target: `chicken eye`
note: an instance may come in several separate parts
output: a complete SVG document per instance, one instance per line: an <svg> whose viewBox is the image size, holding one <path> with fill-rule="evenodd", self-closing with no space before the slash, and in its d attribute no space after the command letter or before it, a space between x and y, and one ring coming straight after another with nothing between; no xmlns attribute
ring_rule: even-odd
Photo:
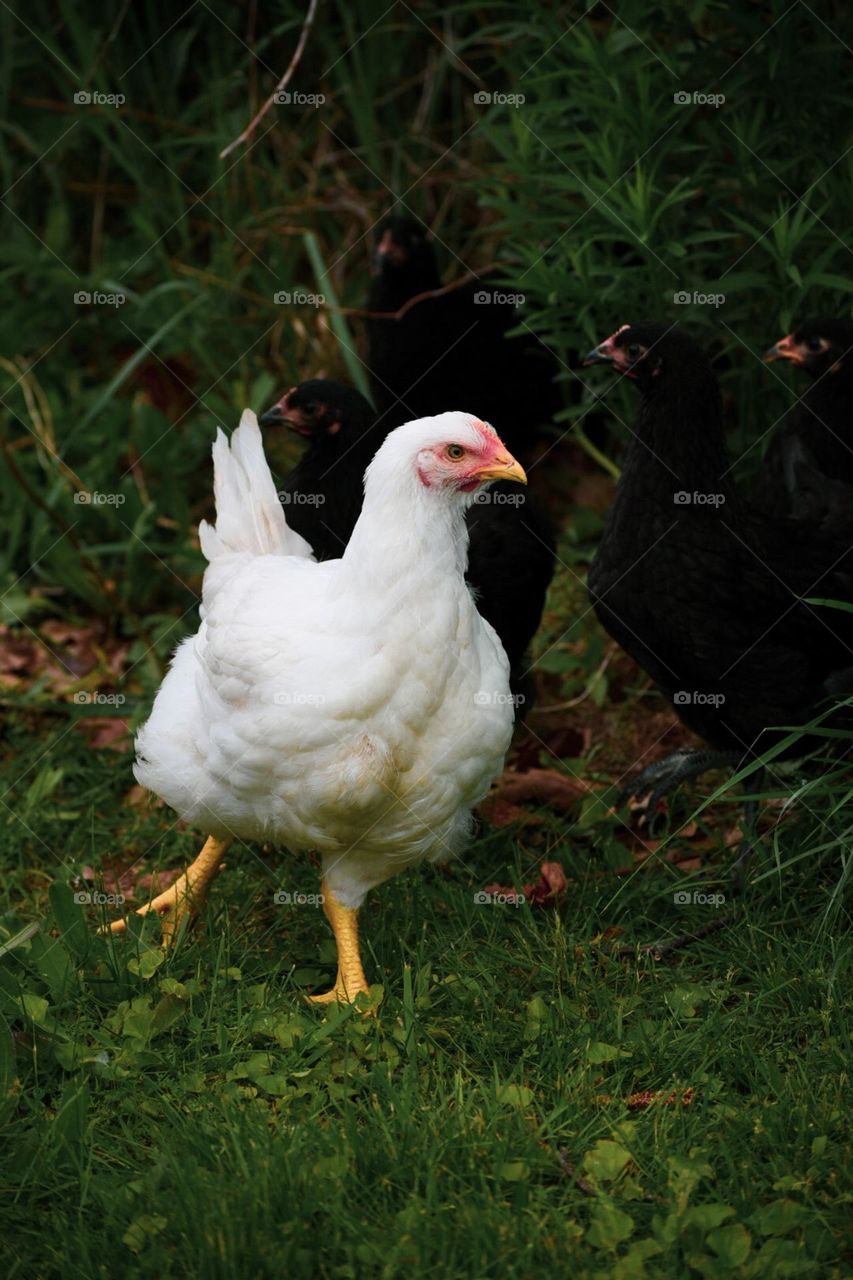
<svg viewBox="0 0 853 1280"><path fill-rule="evenodd" d="M456 461L461 460L465 455L465 449L461 446L457 444L451 444L447 446L446 452L449 459Z"/></svg>
<svg viewBox="0 0 853 1280"><path fill-rule="evenodd" d="M808 339L807 338L805 345L807 350L812 353L818 353L825 349L824 340L819 337L813 337Z"/></svg>
<svg viewBox="0 0 853 1280"><path fill-rule="evenodd" d="M629 359L634 360L638 358L643 350L639 343L630 343L626 349L626 353Z"/></svg>
<svg viewBox="0 0 853 1280"><path fill-rule="evenodd" d="M316 408L316 404L312 401L308 401L302 406L302 410L305 414L309 415L313 414Z"/></svg>

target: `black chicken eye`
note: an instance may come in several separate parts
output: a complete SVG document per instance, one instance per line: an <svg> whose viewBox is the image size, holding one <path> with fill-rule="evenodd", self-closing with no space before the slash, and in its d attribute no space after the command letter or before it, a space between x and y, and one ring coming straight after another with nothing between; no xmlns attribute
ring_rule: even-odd
<svg viewBox="0 0 853 1280"><path fill-rule="evenodd" d="M307 401L302 407L303 412L308 415L313 414L316 408L316 404L312 401Z"/></svg>
<svg viewBox="0 0 853 1280"><path fill-rule="evenodd" d="M457 444L451 444L447 446L447 456L453 460L459 460L465 456L465 449L461 446Z"/></svg>
<svg viewBox="0 0 853 1280"><path fill-rule="evenodd" d="M805 346L810 352L817 353L822 350L822 340L818 337L814 337L807 339Z"/></svg>
<svg viewBox="0 0 853 1280"><path fill-rule="evenodd" d="M641 348L639 344L635 343L632 343L627 346L626 351L629 359L635 359L641 354Z"/></svg>

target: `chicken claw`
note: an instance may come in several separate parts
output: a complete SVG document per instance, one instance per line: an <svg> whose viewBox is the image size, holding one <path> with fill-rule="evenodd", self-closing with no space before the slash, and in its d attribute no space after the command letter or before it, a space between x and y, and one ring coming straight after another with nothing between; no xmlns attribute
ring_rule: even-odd
<svg viewBox="0 0 853 1280"><path fill-rule="evenodd" d="M232 841L230 838L221 840L211 836L207 840L200 853L183 874L167 889L137 910L135 914L144 915L153 911L161 916L162 943L165 948L173 944L183 923L196 915L205 902L210 884L219 871L221 862ZM109 926L109 933L118 934L126 931L127 923L125 919L118 919Z"/></svg>

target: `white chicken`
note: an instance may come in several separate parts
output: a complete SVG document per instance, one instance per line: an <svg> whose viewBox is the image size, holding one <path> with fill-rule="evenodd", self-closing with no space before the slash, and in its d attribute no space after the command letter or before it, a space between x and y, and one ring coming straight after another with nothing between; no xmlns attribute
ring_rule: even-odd
<svg viewBox="0 0 853 1280"><path fill-rule="evenodd" d="M490 427L464 412L451 412L409 423L389 434L366 471L364 507L342 559L317 564L306 541L288 527L268 468L255 415L247 409L229 444L220 431L213 447L216 525L201 524L201 545L207 560L199 632L180 646L137 741L136 777L177 811L183 820L211 832L202 852L178 881L140 910L164 913L164 938L169 939L190 910L198 907L233 838L273 842L292 851L317 851L322 861L324 908L338 947L338 973L332 990L314 1000L351 1000L368 989L358 947L357 911L370 889L423 859L442 860L460 851L471 831L471 812L501 770L514 723L506 656L492 627L479 616L464 577L467 561L466 509L484 483L527 477Z"/></svg>

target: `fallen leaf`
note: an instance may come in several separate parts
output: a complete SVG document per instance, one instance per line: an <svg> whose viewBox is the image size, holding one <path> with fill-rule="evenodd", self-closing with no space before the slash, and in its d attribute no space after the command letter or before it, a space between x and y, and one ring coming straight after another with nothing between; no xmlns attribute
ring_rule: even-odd
<svg viewBox="0 0 853 1280"><path fill-rule="evenodd" d="M493 827L500 829L521 821L525 816L525 812L520 805L511 804L497 795L490 795L485 798L479 806L477 811L480 818Z"/></svg>
<svg viewBox="0 0 853 1280"><path fill-rule="evenodd" d="M34 665L38 648L35 642L25 635L14 632L8 627L0 624L0 672L17 674L29 670Z"/></svg>
<svg viewBox="0 0 853 1280"><path fill-rule="evenodd" d="M523 892L528 902L533 906L552 905L564 896L569 883L561 864L545 860L540 866L540 879L534 884L525 884Z"/></svg>
<svg viewBox="0 0 853 1280"><path fill-rule="evenodd" d="M117 717L84 717L77 722L76 728L82 731L90 745L96 749L108 748L122 752L128 751L132 741L128 721Z"/></svg>
<svg viewBox="0 0 853 1280"><path fill-rule="evenodd" d="M144 807L149 800L154 801L153 794L140 784L134 784L124 796L123 803L129 807L134 808L139 808Z"/></svg>
<svg viewBox="0 0 853 1280"><path fill-rule="evenodd" d="M500 800L513 804L533 800L563 811L571 808L593 788L584 781L551 769L533 768L522 772L506 771L498 781L496 791Z"/></svg>
<svg viewBox="0 0 853 1280"><path fill-rule="evenodd" d="M689 857L678 856L667 859L676 865L681 872L688 873L700 870L704 864L700 857Z"/></svg>

